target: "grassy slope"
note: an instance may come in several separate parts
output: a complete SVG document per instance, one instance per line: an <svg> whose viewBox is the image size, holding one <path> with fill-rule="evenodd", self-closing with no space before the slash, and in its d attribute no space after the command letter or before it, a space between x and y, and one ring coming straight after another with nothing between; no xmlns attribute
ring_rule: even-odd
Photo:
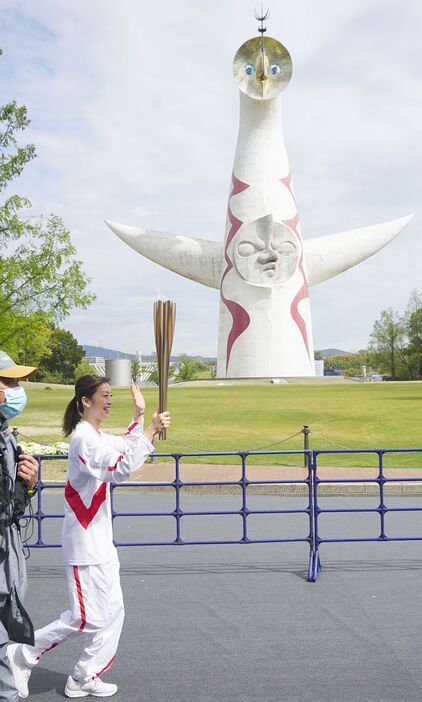
<svg viewBox="0 0 422 702"><path fill-rule="evenodd" d="M422 396L422 383L380 383L376 384L266 385L216 385L205 387L174 386L169 388L169 408L172 414L172 428L169 433L169 440L158 445L159 450L167 451L255 449L272 444L298 432L307 423L315 433L311 437L311 448L333 448L337 445L347 448L400 447L422 447L422 438L418 419ZM61 440L60 423L65 406L72 396L72 388L56 388L45 390L44 385L28 384L29 405L17 423L21 432L37 440L52 442ZM128 390L115 389L111 419L104 423L104 428L117 434L126 427L131 415L131 402ZM374 465L374 458L355 454L352 459L337 455L333 457L324 457L324 463L334 465ZM148 416L157 404L157 388L144 389ZM298 436L271 449L300 449L303 445L303 435ZM393 465L418 465L422 460L408 455ZM264 462L276 463L278 459L268 459ZM286 464L298 461L286 458Z"/></svg>

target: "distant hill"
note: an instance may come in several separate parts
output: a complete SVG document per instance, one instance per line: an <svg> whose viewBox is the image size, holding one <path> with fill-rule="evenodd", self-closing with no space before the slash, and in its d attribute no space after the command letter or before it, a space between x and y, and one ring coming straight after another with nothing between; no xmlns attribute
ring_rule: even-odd
<svg viewBox="0 0 422 702"><path fill-rule="evenodd" d="M102 357L106 359L123 358L135 359L137 354L132 354L106 348L88 345L82 345L86 356L97 356Z"/></svg>
<svg viewBox="0 0 422 702"><path fill-rule="evenodd" d="M102 357L106 359L125 358L132 360L136 358L136 354L133 354L107 348L88 345L82 345L86 356L95 356ZM216 361L216 357L205 357L196 355L198 356L192 356L191 358L205 362ZM154 356L151 354L142 354L142 360L147 362L153 360ZM177 356L172 356L171 359L173 361L177 360Z"/></svg>
<svg viewBox="0 0 422 702"><path fill-rule="evenodd" d="M329 349L324 349L318 350L319 352L322 356L324 358L328 356L347 355L350 353L350 352L334 348L327 348Z"/></svg>
<svg viewBox="0 0 422 702"><path fill-rule="evenodd" d="M136 358L136 354L95 346L87 345L82 345L85 352L86 356L98 356L106 359L123 358L127 358L132 360ZM328 356L345 355L350 353L350 352L334 348L328 348L319 350L323 358ZM205 357L198 355L196 355L191 357L196 360L207 362L216 361L216 357ZM153 360L154 356L151 354L142 354L142 360L146 362ZM171 359L173 361L177 360L177 356L172 356Z"/></svg>

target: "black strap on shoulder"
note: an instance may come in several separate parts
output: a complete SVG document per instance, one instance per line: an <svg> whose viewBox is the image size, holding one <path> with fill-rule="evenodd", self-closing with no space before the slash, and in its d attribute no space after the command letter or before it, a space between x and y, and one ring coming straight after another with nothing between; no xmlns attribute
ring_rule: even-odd
<svg viewBox="0 0 422 702"><path fill-rule="evenodd" d="M3 437L0 433L0 520L7 526L14 522L19 528L19 520L25 512L26 507L30 499L28 495L26 485L18 476L13 480L8 468L7 461L7 447ZM19 456L22 452L21 447L12 442L12 446L14 453L14 462L17 464Z"/></svg>
<svg viewBox="0 0 422 702"><path fill-rule="evenodd" d="M14 487L13 500L13 520L19 528L19 520L25 512L26 507L30 501L30 497L28 495L27 486L19 476L16 476ZM17 445L15 449L15 463L17 463L20 455L23 453L21 446Z"/></svg>
<svg viewBox="0 0 422 702"><path fill-rule="evenodd" d="M7 464L6 451L6 447L3 447L2 442L0 442L0 518L7 514L7 509L11 499L11 490L12 484Z"/></svg>
<svg viewBox="0 0 422 702"><path fill-rule="evenodd" d="M6 456L2 441L0 441L0 535L1 539L0 552L0 564L4 562L8 555L9 551L8 542L9 544L8 532L8 528L10 521L10 489L11 485L10 478L7 466Z"/></svg>

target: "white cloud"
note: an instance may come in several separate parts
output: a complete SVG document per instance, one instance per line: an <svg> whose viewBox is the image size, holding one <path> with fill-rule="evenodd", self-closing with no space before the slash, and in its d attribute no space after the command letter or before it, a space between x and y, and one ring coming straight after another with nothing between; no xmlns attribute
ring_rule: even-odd
<svg viewBox="0 0 422 702"><path fill-rule="evenodd" d="M4 0L2 13L5 54L0 63L4 100L15 98L27 105L32 122L26 136L37 145L38 158L28 166L15 188L32 199L35 211L59 214L70 230L99 300L86 313L75 312L65 325L83 342L146 352L153 348L152 305L156 287L179 304L175 349L213 355L217 345L218 294L163 270L140 257L115 237L102 222L104 218L213 239L223 239L228 188L236 139L238 115L237 90L231 76L231 60L238 46L256 33L253 1L221 0L148 3L144 1L64 0ZM419 0L398 4L393 0L359 0L349 4L331 1L287 0L270 8L269 33L284 42L293 56L294 76L284 98L284 129L305 238L391 219L420 209L421 120L422 92L418 66L422 64L421 30L422 8ZM373 259L311 291L315 346L363 347L379 310L389 306L403 309L411 289L419 287L422 246L417 217L404 234Z"/></svg>

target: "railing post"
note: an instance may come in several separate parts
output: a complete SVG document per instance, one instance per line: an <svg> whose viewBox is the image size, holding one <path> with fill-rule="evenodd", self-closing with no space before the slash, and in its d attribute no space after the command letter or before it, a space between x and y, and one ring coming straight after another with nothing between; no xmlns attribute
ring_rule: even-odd
<svg viewBox="0 0 422 702"><path fill-rule="evenodd" d="M247 530L247 519L249 512L247 505L247 487L249 483L247 479L246 470L246 461L247 455L246 451L241 453L242 465L242 475L241 479L242 497L242 507L240 511L242 518L243 535L242 536L241 543L247 543L249 542Z"/></svg>
<svg viewBox="0 0 422 702"><path fill-rule="evenodd" d="M173 483L175 490L175 509L173 513L176 520L176 538L174 542L176 544L183 544L183 541L181 537L181 525L180 523L183 512L180 507L180 488L183 484L180 478L180 454L173 454L175 461L175 479Z"/></svg>
<svg viewBox="0 0 422 702"><path fill-rule="evenodd" d="M42 503L42 460L41 456L37 456L38 464L38 479L37 483L38 489L36 497L37 497L37 511L34 516L37 522L37 536L38 536L36 544L38 546L44 546L42 535L42 522L43 518Z"/></svg>
<svg viewBox="0 0 422 702"><path fill-rule="evenodd" d="M157 460L155 454L156 453L151 453L149 457L149 462L151 463L155 463ZM154 452L155 450L155 437L153 437L151 441L151 442L154 447Z"/></svg>
<svg viewBox="0 0 422 702"><path fill-rule="evenodd" d="M308 451L310 447L309 436L311 432L309 425L304 425L302 430L301 431L304 435L304 452ZM308 457L306 453L304 453L304 467L308 467Z"/></svg>

